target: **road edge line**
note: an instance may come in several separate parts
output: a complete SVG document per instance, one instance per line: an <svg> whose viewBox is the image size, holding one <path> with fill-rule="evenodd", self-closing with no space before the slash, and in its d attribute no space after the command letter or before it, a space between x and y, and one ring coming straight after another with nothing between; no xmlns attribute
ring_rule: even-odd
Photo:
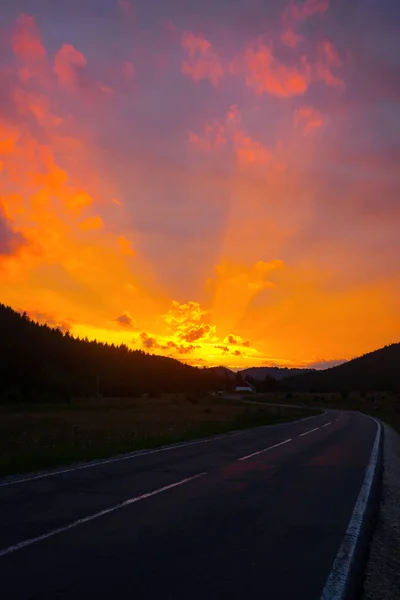
<svg viewBox="0 0 400 600"><path fill-rule="evenodd" d="M376 419L363 413L359 413L375 422L377 430L368 465L365 470L365 476L346 531L319 600L349 600L362 581L364 561L368 544L369 534L374 508L380 476L382 457L382 424Z"/></svg>
<svg viewBox="0 0 400 600"><path fill-rule="evenodd" d="M328 411L318 414L292 421L271 424L230 431L202 438L195 438L186 441L163 445L153 448L146 448L129 452L92 460L83 460L56 468L47 470L29 472L25 474L18 473L0 478L0 488L29 482L49 477L61 475L90 468L100 467L109 464L141 457L158 453L170 451L186 447L217 441L221 439L243 435L251 431L259 429L278 427L284 425L292 424L325 415Z"/></svg>

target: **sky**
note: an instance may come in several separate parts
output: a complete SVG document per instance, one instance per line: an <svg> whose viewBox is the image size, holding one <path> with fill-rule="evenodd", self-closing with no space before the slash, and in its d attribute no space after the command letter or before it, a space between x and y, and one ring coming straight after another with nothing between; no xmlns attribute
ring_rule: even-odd
<svg viewBox="0 0 400 600"><path fill-rule="evenodd" d="M135 0L14 0L0 0L0 302L78 337L101 340L175 358L197 366L224 365L234 369L263 365L327 367L400 340L400 40L397 27L400 11L398 0L218 0Z"/></svg>

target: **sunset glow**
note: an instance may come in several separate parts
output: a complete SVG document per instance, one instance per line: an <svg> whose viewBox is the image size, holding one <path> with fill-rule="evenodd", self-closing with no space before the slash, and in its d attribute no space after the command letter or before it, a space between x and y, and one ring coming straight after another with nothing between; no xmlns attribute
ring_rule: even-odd
<svg viewBox="0 0 400 600"><path fill-rule="evenodd" d="M332 364L400 340L400 218L399 41L396 29L397 2L390 0L357 3L314 0L300 2L233 0L215 3L72 0L64 3L16 0L2 9L0 36L0 301L76 336L101 340L175 358L196 366L224 365L234 368L267 365L300 366Z"/></svg>

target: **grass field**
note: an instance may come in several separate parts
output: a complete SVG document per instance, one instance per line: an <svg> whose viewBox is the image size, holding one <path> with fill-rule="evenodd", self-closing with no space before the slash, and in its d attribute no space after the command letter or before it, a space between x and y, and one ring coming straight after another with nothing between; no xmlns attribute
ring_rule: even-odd
<svg viewBox="0 0 400 600"><path fill-rule="evenodd" d="M268 403L275 403L301 405L313 408L317 407L336 408L341 408L347 410L357 410L371 415L385 422L395 428L400 434L400 394L391 392L354 392L349 394L343 393L279 393L261 394L257 395L257 401ZM374 406L374 400L378 401L377 409Z"/></svg>
<svg viewBox="0 0 400 600"><path fill-rule="evenodd" d="M319 413L314 409L306 410L266 406L246 405L239 400L210 397L199 398L180 395L164 395L159 398L130 399L80 400L66 404L9 405L0 407L0 476L69 464L75 461L93 459L131 451L244 428L293 420Z"/></svg>

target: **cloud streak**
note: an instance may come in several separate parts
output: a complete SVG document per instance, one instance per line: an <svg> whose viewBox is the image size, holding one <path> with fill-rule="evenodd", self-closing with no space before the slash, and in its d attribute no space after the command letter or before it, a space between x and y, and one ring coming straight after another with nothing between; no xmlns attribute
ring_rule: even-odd
<svg viewBox="0 0 400 600"><path fill-rule="evenodd" d="M363 8L362 18L350 4L313 0L257 5L239 0L223 15L205 3L194 8L189 2L184 15L170 2L157 2L151 11L143 1L106 3L100 12L91 1L83 4L73 0L56 10L36 0L30 2L30 16L24 13L24 3L19 0L6 12L1 37L0 92L0 264L3 302L39 315L42 322L68 324L72 334L175 357L194 365L222 364L236 368L263 364L310 365L349 358L399 338L400 330L398 163L400 152L396 125L399 42L393 30L394 18L388 0Z"/></svg>

